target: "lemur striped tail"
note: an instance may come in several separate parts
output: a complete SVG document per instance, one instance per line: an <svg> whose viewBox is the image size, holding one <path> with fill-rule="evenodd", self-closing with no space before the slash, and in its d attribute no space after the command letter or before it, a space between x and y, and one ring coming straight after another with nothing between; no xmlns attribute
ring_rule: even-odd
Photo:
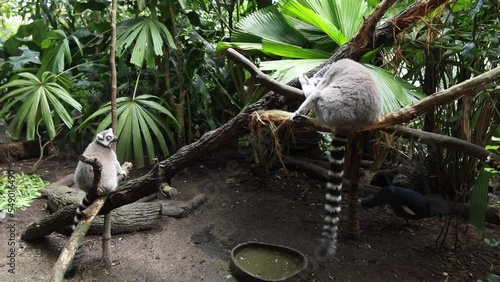
<svg viewBox="0 0 500 282"><path fill-rule="evenodd" d="M347 137L336 135L333 139L329 149L330 153L329 159L330 167L328 174L328 179L326 196L324 224L322 234L322 246L321 255L326 256L332 256L335 254L337 245L337 238L339 226L339 216L341 209L343 171L344 169L344 164L345 146L347 141Z"/></svg>
<svg viewBox="0 0 500 282"><path fill-rule="evenodd" d="M81 243L78 248L73 259L65 273L64 278L71 278L75 276L79 268L80 263L83 256L83 246ZM73 231L74 231L82 218L82 212L96 199L88 199L93 197L87 194L82 200L77 208L75 213L73 225L71 227Z"/></svg>

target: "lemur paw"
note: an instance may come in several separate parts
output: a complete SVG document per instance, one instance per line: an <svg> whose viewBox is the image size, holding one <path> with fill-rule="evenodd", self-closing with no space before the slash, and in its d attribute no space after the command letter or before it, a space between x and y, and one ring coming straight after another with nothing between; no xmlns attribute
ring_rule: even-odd
<svg viewBox="0 0 500 282"><path fill-rule="evenodd" d="M314 78L308 78L305 74L301 74L298 78L305 96L307 97L313 93L314 93L318 79Z"/></svg>
<svg viewBox="0 0 500 282"><path fill-rule="evenodd" d="M301 83L302 86L305 85L311 84L309 82L309 78L304 74L300 74L298 78L300 83Z"/></svg>
<svg viewBox="0 0 500 282"><path fill-rule="evenodd" d="M301 116L300 115L297 111L293 113L289 116L288 120L293 121L294 121L294 120L297 116Z"/></svg>

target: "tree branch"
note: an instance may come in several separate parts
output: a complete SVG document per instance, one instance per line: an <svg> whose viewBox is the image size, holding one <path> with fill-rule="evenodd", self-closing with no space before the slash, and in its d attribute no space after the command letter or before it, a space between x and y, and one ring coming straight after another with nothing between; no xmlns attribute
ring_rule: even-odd
<svg viewBox="0 0 500 282"><path fill-rule="evenodd" d="M404 126L389 126L380 130L408 139L418 139L420 143L435 145L446 148L459 151L477 158L491 166L500 169L500 155L494 153L486 150L482 147L466 141L456 138L409 128ZM255 122L266 125L271 122L287 126L293 126L294 130L332 132L336 130L320 124L318 120L305 116L300 116L300 119L291 122L288 118L292 113L280 110L274 110L270 111L259 111L255 112L252 122L253 126L256 127ZM371 125L374 126L378 125L378 123Z"/></svg>
<svg viewBox="0 0 500 282"><path fill-rule="evenodd" d="M359 61L363 53L373 49L375 41L374 40L375 32L377 24L382 18L387 11L397 0L384 0L376 6L372 13L366 18L357 34L344 46L349 52L354 55L350 56L353 60ZM384 42L389 42L393 40L389 40ZM330 59L329 62L333 62Z"/></svg>
<svg viewBox="0 0 500 282"><path fill-rule="evenodd" d="M84 211L84 218L80 222L75 230L72 234L66 246L62 250L58 259L55 264L50 281L62 281L63 277L79 246L83 244L83 240L94 219L99 213L105 202L108 195L103 196L99 197L88 207Z"/></svg>
<svg viewBox="0 0 500 282"><path fill-rule="evenodd" d="M299 89L282 83L278 83L272 78L261 71L258 67L245 57L236 51L232 48L228 48L226 51L226 57L245 67L246 70L250 72L251 76L252 74L258 82L269 89L287 97L292 98L303 98L304 96L303 92Z"/></svg>
<svg viewBox="0 0 500 282"><path fill-rule="evenodd" d="M374 46L379 46L385 44L386 42L390 42L394 41L397 35L401 32L407 28L411 26L416 22L425 16L429 14L437 8L447 2L446 0L425 0L421 1L416 1L401 12L397 15L383 23L375 32Z"/></svg>
<svg viewBox="0 0 500 282"><path fill-rule="evenodd" d="M436 106L450 103L463 96L467 96L475 95L479 89L490 83L494 82L500 78L500 66L494 69L470 79L469 79L440 92L435 93L413 104L411 104L397 111L385 115L379 118L376 123L364 127L359 130L370 130L384 128L390 126L407 122L424 113L432 109Z"/></svg>
<svg viewBox="0 0 500 282"><path fill-rule="evenodd" d="M421 143L442 147L458 151L476 158L486 163L490 166L500 170L500 155L496 154L491 151L486 150L482 147L466 141L457 138L419 130L409 128L402 126L395 126L391 127L382 129L382 130L407 139L416 139Z"/></svg>
<svg viewBox="0 0 500 282"><path fill-rule="evenodd" d="M83 240L93 220L97 215L99 211L103 206L107 196L100 197L84 210L84 215L82 219L76 227L67 244L63 249L59 257L54 266L50 281L62 281L65 273L75 254L78 248L83 242ZM101 178L102 164L96 159L90 159L82 155L81 155L79 160L90 165L93 167L94 177L92 186L88 192L90 199L96 196L98 190L102 190L101 183Z"/></svg>

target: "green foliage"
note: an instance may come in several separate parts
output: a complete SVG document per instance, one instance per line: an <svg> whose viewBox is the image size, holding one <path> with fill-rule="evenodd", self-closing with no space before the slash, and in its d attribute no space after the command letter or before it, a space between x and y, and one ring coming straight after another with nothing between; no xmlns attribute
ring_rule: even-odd
<svg viewBox="0 0 500 282"><path fill-rule="evenodd" d="M494 153L498 153L500 150L500 138L493 136L492 136L491 140L492 144L484 146L486 150L494 151ZM486 167L485 170L491 174L500 175L500 171L499 171L494 168L490 167Z"/></svg>
<svg viewBox="0 0 500 282"><path fill-rule="evenodd" d="M496 274L492 273L488 273L490 274L487 274L486 281L489 282L500 282L500 276ZM480 282L484 281L479 279L476 281Z"/></svg>
<svg viewBox="0 0 500 282"><path fill-rule="evenodd" d="M155 56L163 56L163 50L164 38L165 38L170 48L175 49L176 47L170 33L163 23L151 18L145 18L122 31L117 38L117 55L122 56L127 49L135 42L130 60L131 63L141 68L145 61L148 68L154 68L156 65Z"/></svg>
<svg viewBox="0 0 500 282"><path fill-rule="evenodd" d="M331 51L344 44L357 32L363 21L363 17L369 12L365 1L335 0L316 1L312 0L288 0L279 2L279 6L274 6L259 10L241 20L236 26L236 30L232 39L232 43L220 43L217 49L219 51L232 47L255 52L260 51L266 54L294 58L309 59L322 58L327 59ZM294 65L299 65L301 60L297 60ZM318 65L322 62L318 60Z"/></svg>
<svg viewBox="0 0 500 282"><path fill-rule="evenodd" d="M244 18L236 24L236 30L233 35L233 40L236 41L260 43L263 40L278 42L299 46L304 46L307 42L306 40L296 29L289 25L285 18L274 5L268 8L257 11Z"/></svg>
<svg viewBox="0 0 500 282"><path fill-rule="evenodd" d="M162 99L156 96L144 94L136 97L122 97L117 99L118 106L117 111L118 124L116 133L119 138L117 146L117 154L120 160L130 161L134 160L134 165L139 168L145 166L145 154L147 157L147 163L151 164L158 153L155 146L159 146L163 157L169 155L169 150L164 135L168 137L170 144L174 144L174 141L171 127L177 125L177 121L169 110L161 105ZM111 104L108 103L85 120L80 127L84 126L89 122L102 115L108 113L99 125L96 132L100 132L111 125ZM143 144L146 148L146 154L143 152Z"/></svg>
<svg viewBox="0 0 500 282"><path fill-rule="evenodd" d="M15 195L14 199L11 194L11 203L13 200L13 206L9 205L9 189L10 185L8 181L8 175L5 170L0 178L0 210L8 210L13 208L14 210L23 209L23 211L26 207L30 206L34 199L40 196L39 190L47 186L50 183L42 180L39 175L30 175L22 173L15 173L13 176Z"/></svg>
<svg viewBox="0 0 500 282"><path fill-rule="evenodd" d="M379 83L379 86L383 94L384 102L384 107L383 112L387 113L395 111L406 105L416 102L425 96L419 91L417 91L415 87L409 83L402 80L396 77L391 73L381 68L366 64L366 66ZM393 95L387 95L387 93L391 93Z"/></svg>
<svg viewBox="0 0 500 282"><path fill-rule="evenodd" d="M63 71L65 66L65 62L71 64L72 60L72 56L69 41L71 39L75 42L81 54L82 52L82 46L79 40L76 36L72 35L68 37L66 35L62 30L55 30L47 33L44 39L41 43L41 48L47 51L43 53L42 62L42 66L39 70L42 74L46 69L54 73L59 73Z"/></svg>
<svg viewBox="0 0 500 282"><path fill-rule="evenodd" d="M261 52L274 58L278 56L283 58L279 60L268 60L260 63L260 68L265 71L274 71L273 76L282 81L286 82L324 63L329 57L332 50L344 44L356 33L363 22L365 15L369 12L368 5L365 1L335 0L318 1L314 0L288 0L279 2L279 7L274 6L257 11L241 20L236 26L237 30L234 34L232 43L220 43L217 48L218 52L231 46L256 53ZM366 65L378 81L384 96L384 112L391 112L418 100L423 97L412 85L405 83L390 73L380 68ZM295 58L294 60L285 58Z"/></svg>
<svg viewBox="0 0 500 282"><path fill-rule="evenodd" d="M0 94L10 88L10 92L0 95L0 102L3 106L0 112L0 117L4 116L13 106L18 106L15 116L9 125L9 130L17 140L20 136L25 125L27 129L26 136L27 140L34 140L35 136L36 128L39 122L44 125L51 140L56 136L56 128L60 119L70 129L73 124L73 119L66 109L65 104L78 111L81 111L81 106L77 101L72 98L67 89L60 85L67 85L71 83L62 76L58 76L48 71L42 74L40 78L30 73L25 72L18 74L19 77L0 87Z"/></svg>
<svg viewBox="0 0 500 282"><path fill-rule="evenodd" d="M491 150L496 151L500 149L500 138L495 136L494 135L491 139L491 141L496 145L488 145L484 148L487 150Z"/></svg>
<svg viewBox="0 0 500 282"><path fill-rule="evenodd" d="M490 239L486 238L485 237L484 242L488 247L493 248L500 246L500 241L499 241L495 239Z"/></svg>
<svg viewBox="0 0 500 282"><path fill-rule="evenodd" d="M476 180L474 188L472 192L471 204L470 213L470 220L472 224L481 229L484 227L485 217L487 208L488 196L488 192L490 175L487 171L483 169L479 174Z"/></svg>
<svg viewBox="0 0 500 282"><path fill-rule="evenodd" d="M18 51L18 48L24 45L29 49L35 51L41 51L41 43L46 37L48 30L43 20L36 20L28 24L21 25L17 31L17 33L6 40L4 44L6 52L11 55L16 55Z"/></svg>
<svg viewBox="0 0 500 282"><path fill-rule="evenodd" d="M21 51L22 49L22 54L19 56L10 56L8 59L7 63L8 63L12 66L11 70L16 71L22 69L26 66L29 65L41 65L41 62L39 58L40 57L40 53L35 51L30 50L26 48L20 48Z"/></svg>

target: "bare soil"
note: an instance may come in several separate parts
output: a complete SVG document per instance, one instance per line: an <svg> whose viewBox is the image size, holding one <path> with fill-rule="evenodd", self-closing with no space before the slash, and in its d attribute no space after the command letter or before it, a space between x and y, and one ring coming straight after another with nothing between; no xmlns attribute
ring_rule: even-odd
<svg viewBox="0 0 500 282"><path fill-rule="evenodd" d="M302 252L309 258L309 267L301 277L305 281L470 281L485 280L487 273L500 273L500 252L485 245L483 238L500 238L499 226L490 226L481 231L460 222L457 233L455 218L444 246L436 248L436 239L445 223L445 219L435 218L411 222L411 227L405 226L403 220L395 217L384 208L362 210L360 215L361 237L358 241L347 237L346 212L343 212L342 225L338 251L336 257L324 262L317 262L314 253L320 232L324 184L295 172L285 173L282 169L272 172L262 180L254 176L248 164L242 158L231 153L219 153L184 170L173 179L172 185L179 190L178 200L187 200L199 193L206 193L209 200L186 218L178 219L163 217L161 225L152 230L116 235L112 238L113 266L109 269L104 269L101 264L101 244L99 236L87 236L84 242L86 252L79 272L73 281L236 281L229 271L230 250L238 244L249 241L259 241L289 246ZM46 281L62 248L67 241L67 237L55 233L38 243L20 241L19 237L27 225L44 216L45 199L37 199L30 207L15 214L16 246L15 274L8 273L9 267L7 258L9 232L6 221L0 222L0 281ZM69 161L53 158L42 165L38 173L45 179L54 182L73 171L77 161ZM35 160L25 160L13 164L12 169L18 172L28 171Z"/></svg>

